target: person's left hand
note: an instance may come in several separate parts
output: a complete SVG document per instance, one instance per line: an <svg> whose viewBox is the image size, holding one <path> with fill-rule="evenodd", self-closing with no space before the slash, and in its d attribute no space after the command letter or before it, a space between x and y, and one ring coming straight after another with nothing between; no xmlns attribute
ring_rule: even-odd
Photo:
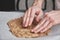
<svg viewBox="0 0 60 40"><path fill-rule="evenodd" d="M60 23L60 13L59 13L56 11L53 11L45 13L45 15L41 20L37 26L30 31L37 33L40 32L44 32L51 28L53 25Z"/></svg>

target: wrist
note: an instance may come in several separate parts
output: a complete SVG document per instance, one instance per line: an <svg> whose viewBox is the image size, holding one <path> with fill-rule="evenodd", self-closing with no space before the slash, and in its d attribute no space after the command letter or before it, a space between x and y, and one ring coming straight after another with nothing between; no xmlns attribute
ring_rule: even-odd
<svg viewBox="0 0 60 40"><path fill-rule="evenodd" d="M42 8L42 6L43 0L35 0L33 4L33 6L37 6L41 8Z"/></svg>

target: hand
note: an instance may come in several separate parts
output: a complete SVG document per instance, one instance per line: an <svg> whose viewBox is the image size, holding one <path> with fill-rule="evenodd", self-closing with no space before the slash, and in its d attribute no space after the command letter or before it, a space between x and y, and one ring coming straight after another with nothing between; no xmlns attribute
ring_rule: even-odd
<svg viewBox="0 0 60 40"><path fill-rule="evenodd" d="M43 14L43 12L40 7L36 6L33 6L31 7L26 11L24 16L23 19L23 26L26 27L31 25L35 17L36 21L39 21L40 18Z"/></svg>
<svg viewBox="0 0 60 40"><path fill-rule="evenodd" d="M52 26L60 23L60 13L57 11L53 11L45 13L45 16L44 16L36 27L32 29L32 32L38 33L39 32L44 32L51 28Z"/></svg>

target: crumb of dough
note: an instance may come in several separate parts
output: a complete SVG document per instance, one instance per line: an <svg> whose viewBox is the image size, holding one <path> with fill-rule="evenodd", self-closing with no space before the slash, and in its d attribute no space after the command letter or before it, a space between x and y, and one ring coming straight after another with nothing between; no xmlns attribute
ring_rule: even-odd
<svg viewBox="0 0 60 40"><path fill-rule="evenodd" d="M9 26L10 30L11 33L17 37L24 38L34 38L42 36L44 36L48 35L48 34L50 31L50 29L43 33L38 32L40 33L32 33L31 30L33 28L38 24L34 21L31 26L24 28L22 25L22 17L20 18L14 19L9 21L7 24Z"/></svg>

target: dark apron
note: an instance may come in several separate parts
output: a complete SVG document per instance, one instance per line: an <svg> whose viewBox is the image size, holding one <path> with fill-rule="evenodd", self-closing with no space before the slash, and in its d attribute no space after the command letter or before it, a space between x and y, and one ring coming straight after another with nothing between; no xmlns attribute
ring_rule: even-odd
<svg viewBox="0 0 60 40"><path fill-rule="evenodd" d="M14 11L15 9L15 0L0 0L0 11Z"/></svg>

